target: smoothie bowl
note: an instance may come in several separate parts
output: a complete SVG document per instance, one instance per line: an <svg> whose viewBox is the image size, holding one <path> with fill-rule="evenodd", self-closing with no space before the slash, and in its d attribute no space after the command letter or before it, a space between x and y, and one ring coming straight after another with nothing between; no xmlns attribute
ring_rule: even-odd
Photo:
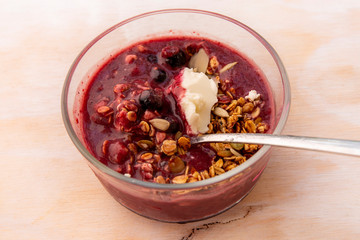
<svg viewBox="0 0 360 240"><path fill-rule="evenodd" d="M64 123L70 137L104 187L119 203L142 216L168 222L187 222L208 218L224 211L239 202L250 192L265 168L270 156L271 147L250 144L216 143L191 145L190 139L198 135L212 133L271 133L280 134L288 116L290 100L290 88L284 67L275 50L257 33L240 22L225 16L206 11L185 9L172 9L146 13L124 21L107 30L87 45L75 60L68 73L62 95L62 110Z"/></svg>

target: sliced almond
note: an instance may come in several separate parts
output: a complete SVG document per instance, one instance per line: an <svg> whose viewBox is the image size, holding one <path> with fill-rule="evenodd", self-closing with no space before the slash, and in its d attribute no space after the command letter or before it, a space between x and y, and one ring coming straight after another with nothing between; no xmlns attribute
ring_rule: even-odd
<svg viewBox="0 0 360 240"><path fill-rule="evenodd" d="M230 69L236 65L237 63L238 62L233 62L231 63L230 63L224 66L219 72L220 74Z"/></svg>
<svg viewBox="0 0 360 240"><path fill-rule="evenodd" d="M229 149L232 154L236 156L243 156L241 154L234 149L232 148Z"/></svg>
<svg viewBox="0 0 360 240"><path fill-rule="evenodd" d="M206 73L209 61L209 56L208 56L203 48L201 48L197 53L192 56L189 63L189 67L192 68L198 72L201 72Z"/></svg>
<svg viewBox="0 0 360 240"><path fill-rule="evenodd" d="M159 130L164 131L168 130L168 129L170 126L170 122L164 119L156 118L150 120L149 121L153 126L154 127Z"/></svg>
<svg viewBox="0 0 360 240"><path fill-rule="evenodd" d="M214 112L214 114L220 117L229 117L229 113L224 109L219 107L216 107L213 112Z"/></svg>

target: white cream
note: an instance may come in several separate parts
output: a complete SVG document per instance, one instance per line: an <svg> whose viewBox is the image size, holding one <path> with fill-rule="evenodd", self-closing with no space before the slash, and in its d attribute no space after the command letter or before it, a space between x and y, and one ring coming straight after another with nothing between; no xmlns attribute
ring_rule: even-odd
<svg viewBox="0 0 360 240"><path fill-rule="evenodd" d="M247 96L245 96L245 100L246 99L252 102L255 100L256 100L260 97L260 93L259 95L256 90L253 90L249 91L249 92Z"/></svg>
<svg viewBox="0 0 360 240"><path fill-rule="evenodd" d="M191 129L191 133L195 134L200 133L204 133L208 131L208 125L210 122L211 110L214 104L218 101L217 96L218 89L217 85L213 80L208 78L203 72L194 72L193 69L186 68L183 70L182 77L181 86L186 90L184 95L180 102L181 107L185 115L187 121Z"/></svg>

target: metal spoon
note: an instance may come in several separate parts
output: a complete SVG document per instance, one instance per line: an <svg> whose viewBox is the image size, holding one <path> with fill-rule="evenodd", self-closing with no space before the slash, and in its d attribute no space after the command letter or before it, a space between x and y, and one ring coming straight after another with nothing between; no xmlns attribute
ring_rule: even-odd
<svg viewBox="0 0 360 240"><path fill-rule="evenodd" d="M314 137L308 137L285 135L260 134L242 133L232 133L222 134L208 134L197 137L192 138L191 141L192 144L196 144L210 142L218 142L260 144L277 146L310 150L319 151L329 152L349 155L360 156L360 141L345 140L339 139L320 138Z"/></svg>

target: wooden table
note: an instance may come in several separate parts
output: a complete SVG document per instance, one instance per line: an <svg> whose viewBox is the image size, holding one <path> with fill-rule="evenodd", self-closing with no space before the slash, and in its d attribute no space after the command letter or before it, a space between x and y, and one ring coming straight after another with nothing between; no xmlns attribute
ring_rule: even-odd
<svg viewBox="0 0 360 240"><path fill-rule="evenodd" d="M322 0L224 1L184 1L177 3L170 1L79 1L1 1L0 14L0 100L0 180L0 239L190 239L360 239L360 158L288 149L275 148L272 159L256 187L245 200L225 213L207 220L183 225L162 223L140 217L121 206L104 190L69 139L62 122L60 111L60 96L65 75L75 57L86 44L102 31L120 21L137 14L155 9L181 7L196 8L219 12L237 19L252 27L266 38L277 50L287 68L292 88L292 101L291 112L284 133L289 134L337 138L360 139L360 4L358 0L329 1Z"/></svg>

